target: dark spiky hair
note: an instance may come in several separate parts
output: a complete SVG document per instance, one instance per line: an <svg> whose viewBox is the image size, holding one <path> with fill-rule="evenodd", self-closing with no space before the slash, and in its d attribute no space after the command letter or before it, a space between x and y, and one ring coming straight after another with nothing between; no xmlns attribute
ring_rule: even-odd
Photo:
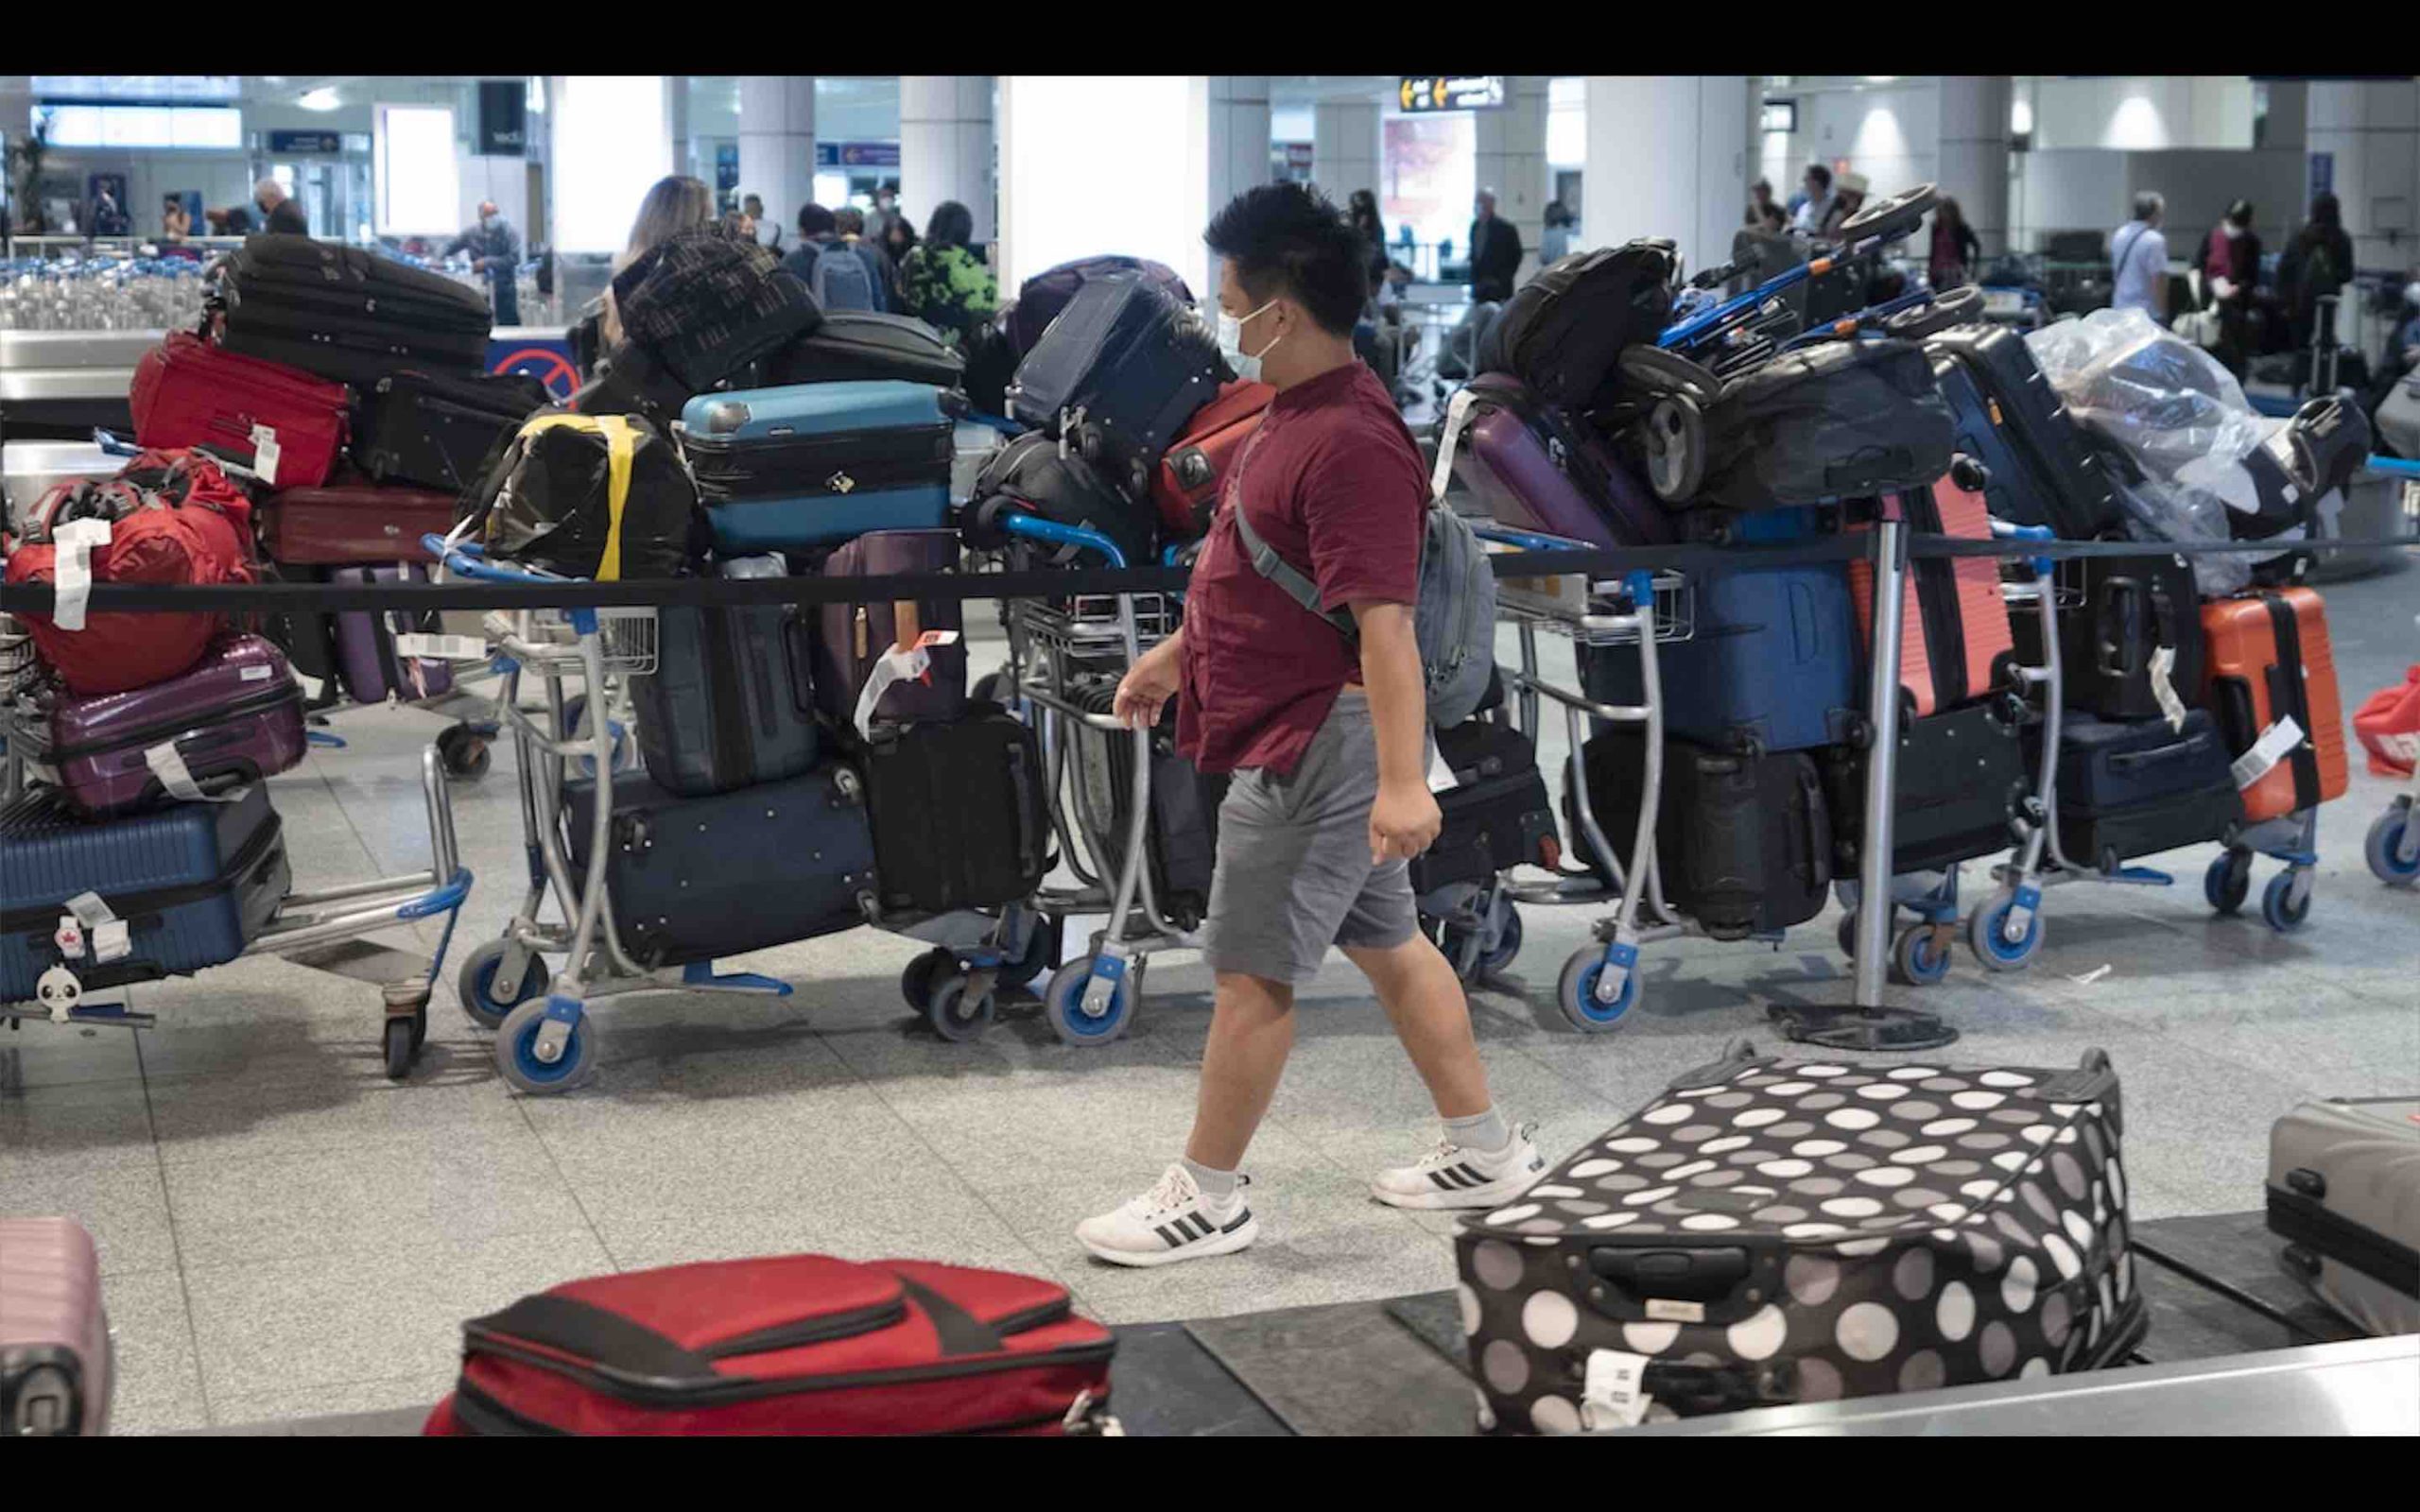
<svg viewBox="0 0 2420 1512"><path fill-rule="evenodd" d="M1212 220L1205 232L1206 245L1216 254L1234 263L1240 284L1257 301L1283 295L1296 300L1330 335L1350 335L1369 296L1367 250L1360 236L1327 198L1307 186L1288 182L1259 185L1232 199Z"/></svg>

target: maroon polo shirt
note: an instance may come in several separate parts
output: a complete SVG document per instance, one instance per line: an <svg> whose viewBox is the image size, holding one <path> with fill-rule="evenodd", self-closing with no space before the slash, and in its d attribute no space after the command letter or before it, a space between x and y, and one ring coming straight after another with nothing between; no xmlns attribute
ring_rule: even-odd
<svg viewBox="0 0 2420 1512"><path fill-rule="evenodd" d="M1178 714L1178 747L1205 773L1257 767L1290 774L1343 687L1360 680L1357 650L1333 626L1319 620L1253 569L1235 529L1234 509L1248 508L1255 531L1279 556L1315 579L1325 610L1346 609L1354 601L1416 604L1427 481L1420 452L1381 382L1357 359L1279 393L1240 455L1190 576L1186 594Z"/></svg>

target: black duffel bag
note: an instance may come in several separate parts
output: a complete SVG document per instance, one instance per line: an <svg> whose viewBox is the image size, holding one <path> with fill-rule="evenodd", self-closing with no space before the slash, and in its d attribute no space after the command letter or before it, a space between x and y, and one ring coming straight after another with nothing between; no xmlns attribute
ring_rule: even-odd
<svg viewBox="0 0 2420 1512"><path fill-rule="evenodd" d="M1947 472L1954 447L1954 422L1922 348L1913 342L1887 339L1824 342L1781 355L1726 385L1704 417L1705 474L1693 502L1748 510L1881 495L1930 485Z"/></svg>
<svg viewBox="0 0 2420 1512"><path fill-rule="evenodd" d="M992 545L1002 540L993 520L1001 504L1062 524L1090 527L1109 538L1126 558L1127 566L1155 565L1159 518L1151 504L1135 505L1104 477L1075 448L1065 448L1045 432L1029 431L1011 440L990 458L972 489L972 538ZM1090 555L1080 565L1097 567L1106 564Z"/></svg>
<svg viewBox="0 0 2420 1512"><path fill-rule="evenodd" d="M644 354L648 363L691 394L704 392L820 326L822 316L810 291L764 246L740 238L717 224L674 234L640 256L613 279L614 299L625 342Z"/></svg>
<svg viewBox="0 0 2420 1512"><path fill-rule="evenodd" d="M464 514L481 521L475 536L493 556L568 577L605 581L685 576L704 552L704 521L691 472L666 430L644 414L589 416L551 405L526 421L464 501ZM615 451L628 445L627 470L614 467ZM624 481L618 496L613 483L618 470Z"/></svg>
<svg viewBox="0 0 2420 1512"><path fill-rule="evenodd" d="M1547 404L1579 411L1593 407L1624 346L1654 340L1670 318L1674 245L1670 240L1639 239L1623 246L1570 254L1541 270L1512 295L1480 343L1478 370L1512 372Z"/></svg>

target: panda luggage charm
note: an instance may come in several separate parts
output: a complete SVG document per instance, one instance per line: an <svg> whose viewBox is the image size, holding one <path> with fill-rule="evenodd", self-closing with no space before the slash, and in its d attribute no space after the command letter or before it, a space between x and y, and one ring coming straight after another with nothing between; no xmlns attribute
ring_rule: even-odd
<svg viewBox="0 0 2420 1512"><path fill-rule="evenodd" d="M54 1023L69 1022L83 996L82 983L76 973L63 965L53 965L38 978L36 991L37 999Z"/></svg>

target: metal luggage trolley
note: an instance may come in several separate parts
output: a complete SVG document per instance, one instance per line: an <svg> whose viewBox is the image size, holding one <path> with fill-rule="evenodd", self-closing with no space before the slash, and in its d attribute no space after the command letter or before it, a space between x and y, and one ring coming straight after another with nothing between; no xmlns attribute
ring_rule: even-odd
<svg viewBox="0 0 2420 1512"><path fill-rule="evenodd" d="M1587 741L1587 718L1643 727L1646 738L1643 799L1627 857L1608 840L1584 780L1569 784L1573 824L1612 879L1568 875L1542 884L1497 881L1481 888L1461 918L1446 919L1445 934L1473 930L1481 971L1508 965L1521 943L1518 903L1552 906L1616 904L1592 929L1596 940L1569 956L1558 979L1557 1003L1567 1021L1585 1033L1611 1031L1636 1006L1643 988L1636 971L1639 945L1689 933L1698 927L1664 899L1654 844L1664 761L1664 715L1658 646L1694 636L1694 598L1684 574L1634 571L1616 579L1556 578L1498 580L1498 608L1517 627L1521 666L1506 679L1516 696L1517 725L1536 740L1543 698L1563 706L1574 761ZM1542 629L1594 647L1632 646L1641 661L1643 704L1611 705L1545 680L1539 669L1538 636ZM1586 542L1492 526L1479 529L1481 537L1527 550L1590 550Z"/></svg>

